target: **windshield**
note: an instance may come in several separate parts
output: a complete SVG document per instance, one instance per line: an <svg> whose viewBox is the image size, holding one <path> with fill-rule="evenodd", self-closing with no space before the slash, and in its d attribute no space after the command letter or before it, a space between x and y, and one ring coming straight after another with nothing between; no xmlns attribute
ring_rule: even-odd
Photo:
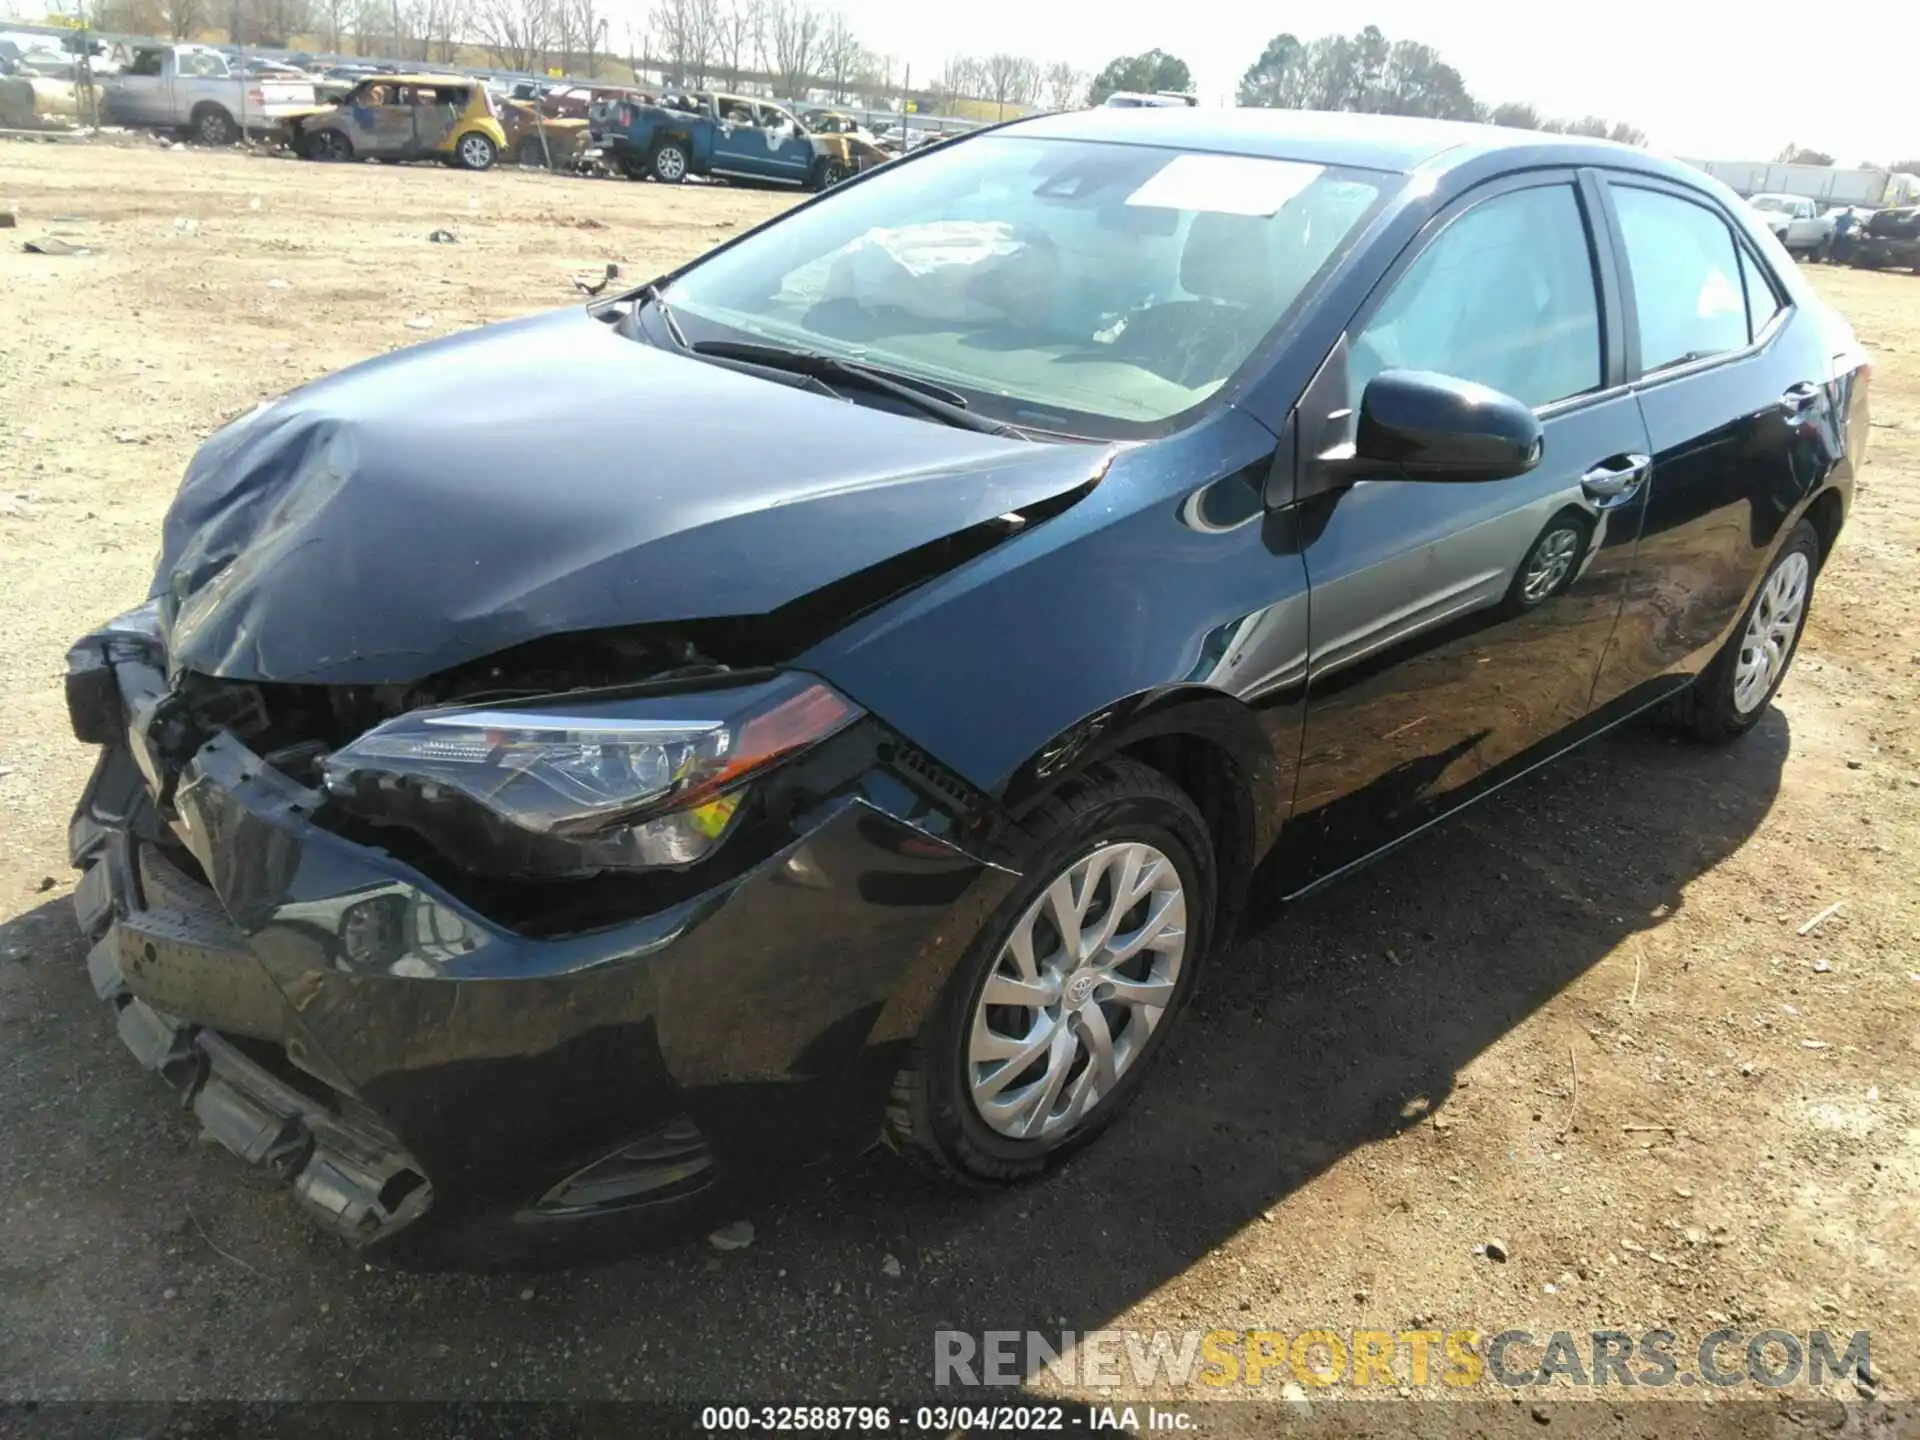
<svg viewBox="0 0 1920 1440"><path fill-rule="evenodd" d="M1227 383L1337 257L1395 176L1281 160L997 135L971 139L881 171L698 264L671 286L670 303L691 339L741 338L846 358L940 382L990 417L1031 428L1120 438L1160 433Z"/></svg>
<svg viewBox="0 0 1920 1440"><path fill-rule="evenodd" d="M1750 203L1753 208L1764 211L1791 212L1794 207L1794 201L1785 196L1755 196Z"/></svg>

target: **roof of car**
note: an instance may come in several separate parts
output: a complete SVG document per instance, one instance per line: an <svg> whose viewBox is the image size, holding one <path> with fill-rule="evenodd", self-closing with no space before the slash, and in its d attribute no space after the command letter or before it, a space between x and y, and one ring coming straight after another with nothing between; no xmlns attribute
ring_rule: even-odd
<svg viewBox="0 0 1920 1440"><path fill-rule="evenodd" d="M1634 156L1646 160L1646 152L1600 140L1467 122L1353 113L1261 108L1102 108L1045 115L1017 123L1018 133L1059 138L1150 144L1290 159L1313 163L1402 172L1416 169L1442 155L1462 161L1496 150L1542 147L1588 155L1599 164ZM1667 169L1657 160L1645 168Z"/></svg>
<svg viewBox="0 0 1920 1440"><path fill-rule="evenodd" d="M479 83L475 78L463 75L423 73L376 73L362 77L363 81L375 81L381 84L407 84L431 86L464 85L469 86Z"/></svg>

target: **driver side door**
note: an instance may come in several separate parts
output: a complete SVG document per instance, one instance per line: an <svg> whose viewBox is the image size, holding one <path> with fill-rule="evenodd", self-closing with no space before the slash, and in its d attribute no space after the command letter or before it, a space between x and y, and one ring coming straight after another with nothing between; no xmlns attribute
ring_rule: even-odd
<svg viewBox="0 0 1920 1440"><path fill-rule="evenodd" d="M1483 185L1432 221L1363 308L1299 406L1303 550L1311 593L1305 735L1288 848L1309 879L1320 879L1399 839L1563 746L1588 711L1600 662L1623 602L1651 470L1647 432L1625 378L1615 277L1596 180L1550 171ZM1430 371L1487 385L1533 407L1544 432L1543 458L1530 473L1494 482L1410 482L1382 473L1313 493L1312 457L1349 441L1368 379L1386 369Z"/></svg>

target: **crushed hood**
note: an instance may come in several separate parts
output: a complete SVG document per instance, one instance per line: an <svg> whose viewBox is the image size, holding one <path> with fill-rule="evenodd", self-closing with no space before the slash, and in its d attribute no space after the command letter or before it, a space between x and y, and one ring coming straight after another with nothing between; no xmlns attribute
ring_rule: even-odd
<svg viewBox="0 0 1920 1440"><path fill-rule="evenodd" d="M982 435L785 386L629 341L577 308L497 325L388 355L322 380L251 414L211 439L197 455L167 516L157 578L173 667L231 679L331 683L409 682L541 636L608 627L762 614L915 547L1086 485L1105 459L1103 450Z"/></svg>

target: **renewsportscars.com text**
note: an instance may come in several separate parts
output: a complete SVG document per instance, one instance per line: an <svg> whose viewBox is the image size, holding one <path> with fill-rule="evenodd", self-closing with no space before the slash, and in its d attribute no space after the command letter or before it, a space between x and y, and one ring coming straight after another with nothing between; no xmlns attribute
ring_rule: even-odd
<svg viewBox="0 0 1920 1440"><path fill-rule="evenodd" d="M1871 1376L1870 1334L1863 1330L1837 1338L1825 1332L1711 1330L1689 1344L1667 1329L1535 1333L1517 1328L1487 1332L1465 1328L1388 1330L1028 1331L936 1331L932 1380L939 1387L1017 1386L1044 1375L1064 1385L1090 1389L1168 1386L1255 1389L1294 1381L1308 1386L1513 1387L1564 1384L1580 1387L1781 1387Z"/></svg>

